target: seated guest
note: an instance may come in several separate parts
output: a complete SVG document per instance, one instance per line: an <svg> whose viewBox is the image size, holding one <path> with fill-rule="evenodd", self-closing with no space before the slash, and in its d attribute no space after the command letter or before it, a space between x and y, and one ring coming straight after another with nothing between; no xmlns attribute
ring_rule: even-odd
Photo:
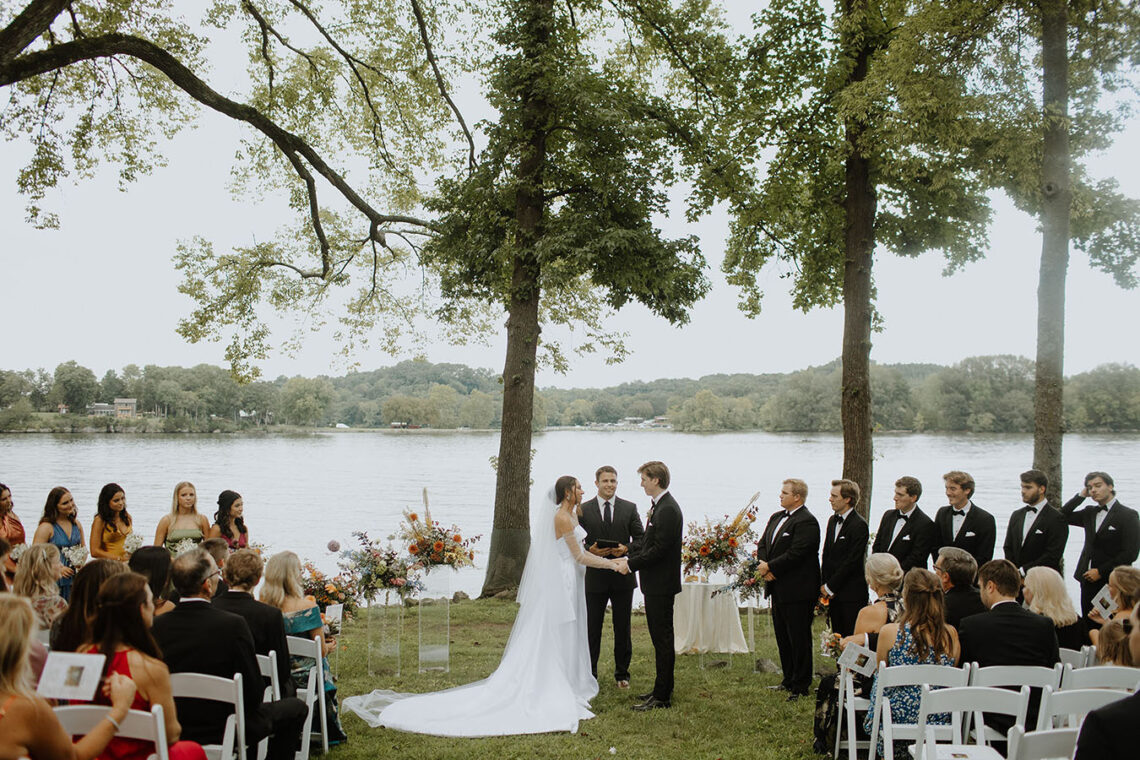
<svg viewBox="0 0 1140 760"><path fill-rule="evenodd" d="M308 711L303 702L294 698L263 704L262 680L249 627L241 617L214 607L210 602L216 589L218 570L211 556L199 547L182 553L174 559L171 573L174 586L180 595L179 603L170 613L155 619L153 629L164 660L172 673L191 672L232 678L236 672L242 675L248 749L255 756L257 742L269 735L268 757L272 760L292 760ZM220 743L225 722L231 711L223 704L178 698L178 712L185 737L203 744Z"/></svg>
<svg viewBox="0 0 1140 760"><path fill-rule="evenodd" d="M63 614L67 608L67 603L62 597L57 583L63 569L58 548L52 544L40 543L31 545L23 554L18 565L13 589L15 593L30 600L41 629L49 630L56 618Z"/></svg>
<svg viewBox="0 0 1140 760"><path fill-rule="evenodd" d="M13 501L11 491L6 485L0 482L0 537L6 540L10 546L14 546L25 543L26 539L23 524L13 510ZM3 558L3 563L0 567L3 571L8 588L13 584L16 567L15 560L8 556Z"/></svg>
<svg viewBox="0 0 1140 760"><path fill-rule="evenodd" d="M125 539L132 531L132 520L126 508L125 492L117 483L108 483L101 490L97 500L97 513L92 521L89 544L91 557L104 558L126 562L130 556L125 547Z"/></svg>
<svg viewBox="0 0 1140 760"><path fill-rule="evenodd" d="M1053 622L1060 647L1072 650L1079 650L1090 642L1087 628L1084 619L1080 617L1064 585L1064 581L1059 572L1051 568L1038 566L1030 569L1024 579L1023 591L1025 602L1030 611L1050 618Z"/></svg>
<svg viewBox="0 0 1140 760"><path fill-rule="evenodd" d="M905 575L903 589L903 612L896 623L886 624L880 631L877 649L878 660L890 666L924 664L954 666L958 662L960 646L956 630L945 622L944 595L939 579L929 570L914 568ZM919 686L893 687L883 693L890 700L894 721L901 723L917 723L921 691ZM865 731L870 732L877 694L873 688L871 696L871 704L864 722ZM895 760L908 758L907 742L894 742ZM931 723L949 723L948 715L931 717ZM882 752L881 737L877 737L880 757Z"/></svg>
<svg viewBox="0 0 1140 760"><path fill-rule="evenodd" d="M869 555L864 565L865 580L876 596L876 601L860 610L856 620L854 634L843 638L840 645L844 647L853 642L875 650L880 629L889 622L895 622L902 609L899 595L903 574L899 561L891 554L883 552ZM838 690L838 675L826 675L821 677L820 684L817 690L814 729L814 750L819 754L830 754L835 731ZM866 697L870 695L871 679L860 675L855 675L855 684L861 696Z"/></svg>
<svg viewBox="0 0 1140 760"><path fill-rule="evenodd" d="M1130 628L1126 630L1125 623L1130 619L1126 617L1111 620L1103 625L1099 632L1096 648L1097 658L1100 664L1134 667L1128 640Z"/></svg>
<svg viewBox="0 0 1140 760"><path fill-rule="evenodd" d="M1118 607L1107 620L1126 619L1130 614L1140 596L1140 569L1129 566L1119 566L1110 573L1107 586L1112 599ZM1093 609L1089 614L1089 620L1097 627L1107 622L1097 609ZM1098 640L1098 631L1093 627L1089 634L1091 642L1095 645Z"/></svg>
<svg viewBox="0 0 1140 760"><path fill-rule="evenodd" d="M31 686L28 660L29 649L37 623L35 615L27 599L5 592L0 594L0 708L0 757L36 760L90 760L99 757L117 732L117 727L126 717L135 694L135 684L131 679L117 673L111 674L102 687L102 694L110 701L111 709L106 717L98 722L88 734L73 743L72 737L66 733L48 702L35 694Z"/></svg>
<svg viewBox="0 0 1140 760"><path fill-rule="evenodd" d="M160 658L161 654L150 630L154 617L153 597L145 577L135 573L119 573L103 583L98 592L97 607L90 642L79 647L80 652L102 653L108 657L104 672L132 677L138 687L130 709L149 711L154 703L163 707L169 757L173 760L205 760L206 756L201 746L193 741L180 741L182 731L172 694L170 671ZM156 751L152 741L115 737L100 757L109 760L145 760ZM97 694L94 702L101 704L108 703L103 695Z"/></svg>
<svg viewBox="0 0 1140 760"><path fill-rule="evenodd" d="M175 605L171 599L171 592L170 579L172 558L164 547L144 546L134 552L129 559L128 566L131 571L138 573L147 578L153 596L156 609L156 615L162 615L174 609Z"/></svg>
<svg viewBox="0 0 1140 760"><path fill-rule="evenodd" d="M286 551L277 554L270 558L266 566L265 581L261 594L262 601L281 610L287 635L306 637L314 639L324 631L319 608L313 600L302 595L302 570L300 560L295 553ZM327 660L324 660L324 671L328 728L330 744L343 742L347 738L340 726L336 698L336 688L331 675ZM302 657L293 657L291 664L292 678L297 689L303 690L307 687L309 670L315 665L311 659ZM325 656L335 648L336 640L328 636L324 643Z"/></svg>
<svg viewBox="0 0 1140 760"><path fill-rule="evenodd" d="M6 567L11 549L11 545L6 538L0 536L0 568ZM0 580L2 580L2 585L0 585L0 591L10 591L11 589L9 578L6 572L0 572Z"/></svg>
<svg viewBox="0 0 1140 760"><path fill-rule="evenodd" d="M264 564L259 554L251 549L239 549L231 555L223 570L223 577L229 587L227 592L215 595L212 602L216 607L243 617L249 626L257 654L265 655L274 650L277 654L278 679L283 696L293 696L296 691L290 673L290 662L282 612L277 608L254 599L251 592L261 580Z"/></svg>
<svg viewBox="0 0 1140 760"><path fill-rule="evenodd" d="M1135 757L1140 743L1140 690L1130 696L1089 712L1082 724L1073 760L1105 760L1109 758L1122 758ZM1128 643L1132 662L1140 662L1140 610L1134 609L1125 627L1130 628Z"/></svg>
<svg viewBox="0 0 1140 760"><path fill-rule="evenodd" d="M219 538L224 539L230 551L249 547L249 534L243 518L243 501L241 495L231 490L225 490L218 496L218 509L214 516L214 524L210 527L209 534L210 538Z"/></svg>
<svg viewBox="0 0 1140 760"><path fill-rule="evenodd" d="M203 541L200 545L201 548L209 553L214 560L221 574L219 578L216 595L224 594L228 588L224 574L224 570L227 559L230 553L230 549L226 542L220 538L210 538Z"/></svg>
<svg viewBox="0 0 1140 760"><path fill-rule="evenodd" d="M957 547L947 546L940 549L933 569L940 579L944 591L947 623L957 628L963 619L971 615L985 612L987 608L982 601L978 588L974 585L978 567L974 557L968 552Z"/></svg>
<svg viewBox="0 0 1140 760"><path fill-rule="evenodd" d="M106 559L97 559L88 563L77 572L73 586L72 598L69 606L65 613L57 619L52 631L51 641L52 649L59 651L76 651L80 645L92 641L91 634L96 612L98 592L103 581L112 576L127 572L126 566L118 561Z"/></svg>

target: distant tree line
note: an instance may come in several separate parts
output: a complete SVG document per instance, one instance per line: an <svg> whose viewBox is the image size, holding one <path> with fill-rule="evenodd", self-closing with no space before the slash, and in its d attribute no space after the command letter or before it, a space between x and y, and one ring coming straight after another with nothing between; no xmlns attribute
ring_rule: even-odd
<svg viewBox="0 0 1140 760"><path fill-rule="evenodd" d="M69 360L50 373L46 370L0 371L0 430L36 429L45 418L65 405L76 429L85 426L88 405L135 397L139 414L153 430L232 430L277 425L379 428L394 424L445 429L496 429L501 421L501 389L496 372L459 365L407 360L391 367L337 377L296 377L240 384L225 369L205 364L189 368L130 365L99 378L89 369ZM842 373L838 361L786 374L735 374L629 383L603 389L544 389L535 396L534 427L601 425L666 416L675 429L694 432L741 430L836 432L840 430L839 388ZM1002 355L968 358L951 367L929 364L872 365L873 422L879 430L1032 433L1034 363L1023 357ZM1072 431L1140 431L1140 368L1109 363L1066 379L1065 426ZM115 420L115 424L127 428L133 423Z"/></svg>

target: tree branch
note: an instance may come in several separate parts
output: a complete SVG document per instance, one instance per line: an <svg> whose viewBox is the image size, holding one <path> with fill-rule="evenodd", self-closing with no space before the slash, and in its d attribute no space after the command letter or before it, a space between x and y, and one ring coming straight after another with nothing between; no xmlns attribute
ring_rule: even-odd
<svg viewBox="0 0 1140 760"><path fill-rule="evenodd" d="M462 129L469 147L469 171L473 173L476 167L475 148L474 140L460 111L448 92L437 62L435 54L430 41L422 7L419 0L411 0L411 4L425 49L427 58L432 68L437 85L441 95L449 105Z"/></svg>
<svg viewBox="0 0 1140 760"><path fill-rule="evenodd" d="M18 55L41 35L48 30L56 17L70 4L70 0L32 0L0 33L0 65L5 65Z"/></svg>

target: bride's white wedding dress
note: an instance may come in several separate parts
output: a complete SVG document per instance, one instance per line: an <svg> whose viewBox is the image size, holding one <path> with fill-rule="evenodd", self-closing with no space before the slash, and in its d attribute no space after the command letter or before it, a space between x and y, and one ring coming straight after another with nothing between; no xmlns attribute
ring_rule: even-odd
<svg viewBox="0 0 1140 760"><path fill-rule="evenodd" d="M499 667L486 679L443 691L424 694L400 694L386 690L344 699L342 705L372 725L441 736L469 737L577 731L579 721L593 717L588 705L599 689L590 669L584 596L585 566L609 567L609 562L584 551L581 544L587 532L576 523L573 531L559 540L554 535L554 511L542 510L532 529L532 541L518 595L520 607Z"/></svg>

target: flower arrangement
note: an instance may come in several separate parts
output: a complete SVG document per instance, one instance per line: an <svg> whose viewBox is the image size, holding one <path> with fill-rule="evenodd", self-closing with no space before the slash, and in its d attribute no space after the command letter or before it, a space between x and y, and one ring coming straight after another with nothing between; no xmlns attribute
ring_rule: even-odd
<svg viewBox="0 0 1140 760"><path fill-rule="evenodd" d="M352 578L358 599L369 602L382 592L396 592L401 599L423 587L416 577L416 566L398 556L397 550L389 545L382 546L379 540L369 538L365 532L353 532L353 536L358 540L361 548L342 551L338 565L344 574Z"/></svg>
<svg viewBox="0 0 1140 760"><path fill-rule="evenodd" d="M344 603L345 615L351 615L358 608L357 595L357 590L353 579L342 574L330 578L310 562L306 561L302 566L302 588L304 595L313 599L322 613L329 604Z"/></svg>
<svg viewBox="0 0 1140 760"><path fill-rule="evenodd" d="M703 526L693 522L688 525L688 537L682 545L682 560L686 574L697 568L710 573L722 569L727 570L737 565L742 545L755 541L755 535L751 527L755 517L756 510L754 505L758 494L730 522L726 514L724 521L713 523L707 520Z"/></svg>
<svg viewBox="0 0 1140 760"><path fill-rule="evenodd" d="M86 546L79 544L65 547L61 550L61 554L66 558L71 567L76 568L82 567L86 562L89 555Z"/></svg>
<svg viewBox="0 0 1140 760"><path fill-rule="evenodd" d="M142 535L132 531L124 540L124 551L129 555L133 555L133 553L143 546L144 541Z"/></svg>
<svg viewBox="0 0 1140 760"><path fill-rule="evenodd" d="M821 654L838 659L842 652L841 644L842 638L840 634L825 629L820 635Z"/></svg>
<svg viewBox="0 0 1140 760"><path fill-rule="evenodd" d="M400 539L404 542L413 564L426 568L438 566L447 566L453 569L473 565L474 553L471 547L481 536L463 538L460 529L454 525L445 528L437 521L433 521L428 507L425 488L423 520L416 512L404 510L405 521L401 526L398 533Z"/></svg>
<svg viewBox="0 0 1140 760"><path fill-rule="evenodd" d="M762 597L765 586L763 576L758 569L759 560L755 556L751 556L735 568L735 571L731 573L730 582L714 591L714 595L722 592L734 591L738 594L741 601Z"/></svg>
<svg viewBox="0 0 1140 760"><path fill-rule="evenodd" d="M192 538L184 538L177 542L174 547L173 556L177 556L187 551L192 550L199 547L199 541L196 541Z"/></svg>
<svg viewBox="0 0 1140 760"><path fill-rule="evenodd" d="M814 616L825 616L828 614L831 598L826 595L821 593L814 608Z"/></svg>
<svg viewBox="0 0 1140 760"><path fill-rule="evenodd" d="M9 553L9 558L14 562L18 562L21 556L26 552L30 545L27 543L21 543L12 546Z"/></svg>

